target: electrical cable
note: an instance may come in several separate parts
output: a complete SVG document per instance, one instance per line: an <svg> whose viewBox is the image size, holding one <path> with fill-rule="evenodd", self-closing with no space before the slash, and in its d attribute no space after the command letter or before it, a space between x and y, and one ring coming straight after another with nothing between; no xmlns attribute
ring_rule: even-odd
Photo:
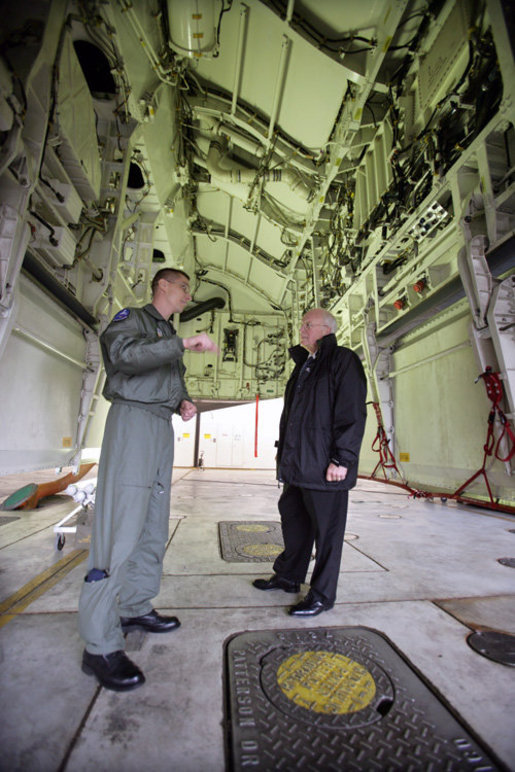
<svg viewBox="0 0 515 772"><path fill-rule="evenodd" d="M46 220L33 210L29 210L29 213L49 230L50 234L49 241L52 246L58 246L59 243L55 236L55 230Z"/></svg>
<svg viewBox="0 0 515 772"><path fill-rule="evenodd" d="M217 286L221 288L226 292L228 297L229 317L229 323L236 323L233 317L232 296L230 290L223 284L215 280L205 278L205 276L198 277L200 283L208 283Z"/></svg>
<svg viewBox="0 0 515 772"><path fill-rule="evenodd" d="M228 5L229 6L225 7L225 0L222 0L222 7L219 16L216 31L216 36L217 48L220 44L220 35L222 18L224 14L231 10L233 4L233 0L228 0ZM214 55L213 53L213 58L219 56L218 49Z"/></svg>
<svg viewBox="0 0 515 772"><path fill-rule="evenodd" d="M60 203L63 203L65 199L63 195L58 191L46 180L42 177L41 169L40 167L39 177L40 181L52 191Z"/></svg>

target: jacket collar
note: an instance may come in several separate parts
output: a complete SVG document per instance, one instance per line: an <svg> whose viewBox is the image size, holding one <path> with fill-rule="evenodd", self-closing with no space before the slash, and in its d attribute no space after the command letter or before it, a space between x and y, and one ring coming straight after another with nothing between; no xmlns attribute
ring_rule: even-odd
<svg viewBox="0 0 515 772"><path fill-rule="evenodd" d="M165 319L152 303L147 303L143 308L144 312L145 311L154 318L159 321L168 321L174 333L175 329L172 323L171 318Z"/></svg>
<svg viewBox="0 0 515 772"><path fill-rule="evenodd" d="M156 319L159 320L163 320L164 318L162 315L152 303L148 303L143 307L143 311L144 310Z"/></svg>
<svg viewBox="0 0 515 772"><path fill-rule="evenodd" d="M337 341L334 333L331 333L319 339L316 360L322 359L337 346ZM296 364L303 364L306 360L309 354L309 351L299 344L289 349L289 354Z"/></svg>

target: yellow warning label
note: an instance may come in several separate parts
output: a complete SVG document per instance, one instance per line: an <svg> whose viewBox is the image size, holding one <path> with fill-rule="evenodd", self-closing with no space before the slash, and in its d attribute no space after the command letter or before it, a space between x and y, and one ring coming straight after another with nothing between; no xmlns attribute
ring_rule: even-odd
<svg viewBox="0 0 515 772"><path fill-rule="evenodd" d="M204 434L204 439L209 439L211 438L211 434Z"/></svg>
<svg viewBox="0 0 515 772"><path fill-rule="evenodd" d="M190 433L183 433L183 438L185 438L185 439L190 437Z"/></svg>
<svg viewBox="0 0 515 772"><path fill-rule="evenodd" d="M400 452L399 456L399 460L402 462L409 462L410 460L410 454L406 452Z"/></svg>
<svg viewBox="0 0 515 772"><path fill-rule="evenodd" d="M362 665L340 654L324 651L303 651L295 654L282 662L277 671L277 682L284 694L297 705L317 713L332 714L344 714L358 711L368 706L376 694L375 682L369 671Z"/></svg>
<svg viewBox="0 0 515 772"><path fill-rule="evenodd" d="M71 448L72 446L72 437L62 437L62 447L65 448Z"/></svg>

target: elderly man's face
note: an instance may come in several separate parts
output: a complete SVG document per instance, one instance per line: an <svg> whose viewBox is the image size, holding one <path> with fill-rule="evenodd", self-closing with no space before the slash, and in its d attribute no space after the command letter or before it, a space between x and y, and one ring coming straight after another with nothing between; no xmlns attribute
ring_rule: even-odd
<svg viewBox="0 0 515 772"><path fill-rule="evenodd" d="M300 342L310 353L314 353L317 349L317 341L321 338L330 333L330 328L323 320L323 315L319 310L314 310L306 313L303 318L300 328Z"/></svg>

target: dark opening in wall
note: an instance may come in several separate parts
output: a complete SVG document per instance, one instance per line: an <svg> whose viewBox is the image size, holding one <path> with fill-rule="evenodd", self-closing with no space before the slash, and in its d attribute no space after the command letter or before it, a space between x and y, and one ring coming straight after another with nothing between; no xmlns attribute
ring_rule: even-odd
<svg viewBox="0 0 515 772"><path fill-rule="evenodd" d="M142 171L139 165L131 161L128 176L127 187L133 189L140 189L144 187L145 183Z"/></svg>
<svg viewBox="0 0 515 772"><path fill-rule="evenodd" d="M110 65L108 59L98 47L86 41L80 40L73 41L74 48L90 91L93 97L97 99L107 100L111 99L115 96L117 91L115 82L110 70Z"/></svg>
<svg viewBox="0 0 515 772"><path fill-rule="evenodd" d="M164 254L161 250L157 249L153 250L152 262L157 263L161 263L165 262L166 259Z"/></svg>

